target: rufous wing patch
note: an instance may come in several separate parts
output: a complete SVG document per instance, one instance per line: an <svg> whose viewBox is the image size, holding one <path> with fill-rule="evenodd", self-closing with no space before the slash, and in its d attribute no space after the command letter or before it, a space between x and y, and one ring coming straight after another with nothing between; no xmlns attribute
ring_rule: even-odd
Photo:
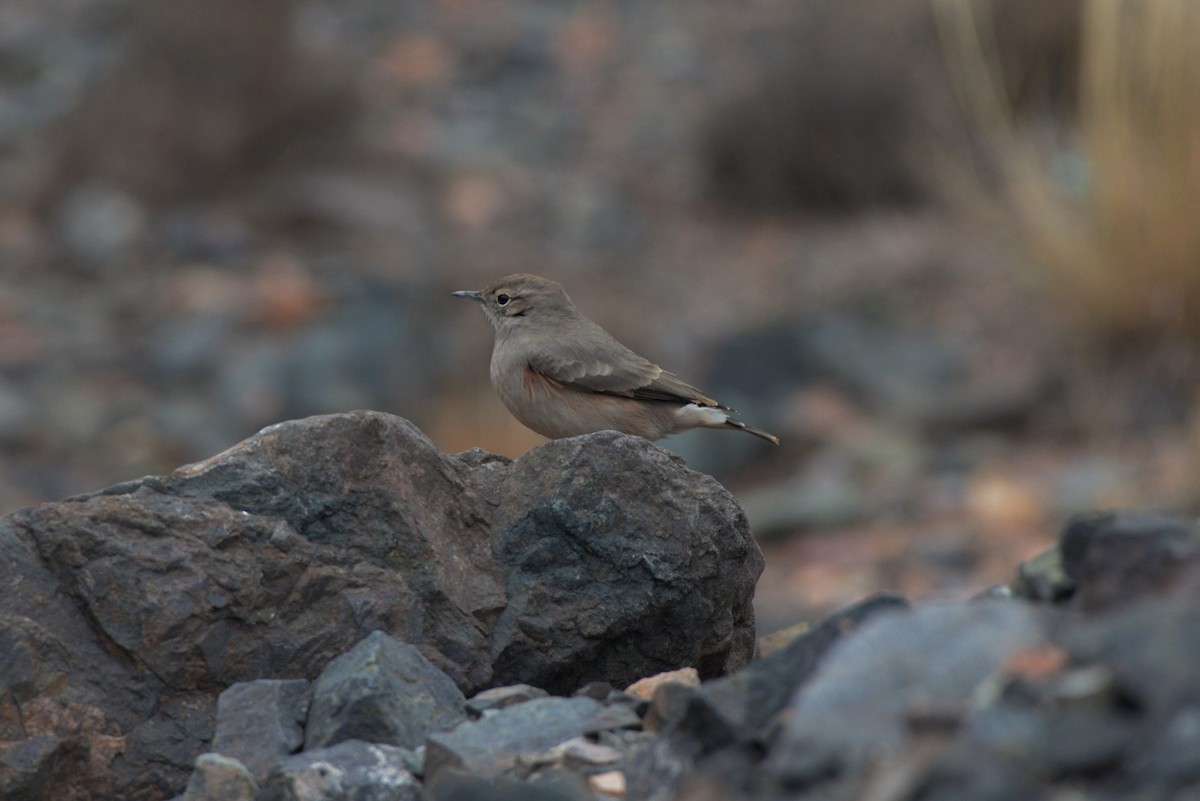
<svg viewBox="0 0 1200 801"><path fill-rule="evenodd" d="M563 390L563 385L530 366L526 365L522 377L523 387L527 396L532 400L536 393L555 394Z"/></svg>

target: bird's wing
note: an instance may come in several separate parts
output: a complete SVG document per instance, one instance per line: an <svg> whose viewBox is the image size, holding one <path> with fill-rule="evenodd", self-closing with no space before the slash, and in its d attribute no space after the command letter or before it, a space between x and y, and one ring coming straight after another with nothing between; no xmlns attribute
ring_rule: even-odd
<svg viewBox="0 0 1200 801"><path fill-rule="evenodd" d="M529 360L530 367L538 373L564 386L579 391L612 395L640 400L692 403L719 408L726 408L697 389L620 344L598 326L593 326L589 335L554 341L552 347L539 349Z"/></svg>

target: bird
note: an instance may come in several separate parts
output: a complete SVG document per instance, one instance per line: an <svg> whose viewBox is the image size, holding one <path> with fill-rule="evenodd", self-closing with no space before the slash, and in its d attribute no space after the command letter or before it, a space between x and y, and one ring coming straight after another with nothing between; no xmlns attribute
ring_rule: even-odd
<svg viewBox="0 0 1200 801"><path fill-rule="evenodd" d="M557 439L613 429L653 441L693 428L723 428L743 431L778 445L777 436L749 425L734 416L734 411L623 345L600 326L579 312L560 283L537 275L521 273L500 278L484 289L457 291L451 294L478 302L496 331L490 366L491 383L506 407L523 425L548 438Z"/></svg>

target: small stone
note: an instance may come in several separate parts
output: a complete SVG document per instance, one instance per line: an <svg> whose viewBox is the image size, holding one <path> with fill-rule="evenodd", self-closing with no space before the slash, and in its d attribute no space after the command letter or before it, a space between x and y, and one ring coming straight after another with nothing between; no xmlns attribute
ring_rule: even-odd
<svg viewBox="0 0 1200 801"><path fill-rule="evenodd" d="M799 637L807 633L811 627L810 622L802 621L759 638L756 642L756 658L761 659L767 657L781 649Z"/></svg>
<svg viewBox="0 0 1200 801"><path fill-rule="evenodd" d="M258 680L233 684L219 695L217 705L217 721L212 743L212 752L239 759L259 782L263 782L281 759L297 751L304 741L304 722L309 708L309 682L305 680Z"/></svg>
<svg viewBox="0 0 1200 801"><path fill-rule="evenodd" d="M418 649L377 631L369 635L351 650L329 664L314 685L312 704L306 728L305 749L325 747L345 740L356 739L410 748L418 746L429 733L448 728L464 718L464 697L452 680L430 663Z"/></svg>
<svg viewBox="0 0 1200 801"><path fill-rule="evenodd" d="M525 780L502 777L485 779L451 770L440 773L436 780L425 787L427 796L434 801L594 801L594 795L590 792L582 778L569 773L552 770L546 774Z"/></svg>
<svg viewBox="0 0 1200 801"><path fill-rule="evenodd" d="M420 785L406 767L408 756L406 749L349 739L332 747L303 752L285 759L271 775L256 801L382 801L420 801L424 798Z"/></svg>
<svg viewBox="0 0 1200 801"><path fill-rule="evenodd" d="M673 801L682 797L680 790L696 773L696 763L688 748L676 738L654 736L646 740L627 754L623 767L623 778L627 786L627 794L634 799L645 799L649 801Z"/></svg>
<svg viewBox="0 0 1200 801"><path fill-rule="evenodd" d="M496 776L515 764L521 756L544 751L595 729L594 718L604 708L592 698L550 698L533 700L497 711L479 720L463 723L449 731L434 733L427 739L425 769L427 782L435 780L440 772L447 769L458 769L486 778Z"/></svg>
<svg viewBox="0 0 1200 801"><path fill-rule="evenodd" d="M182 797L183 801L253 801L258 790L258 785L248 769L239 760L213 753L207 753L199 756L196 760L194 770Z"/></svg>
<svg viewBox="0 0 1200 801"><path fill-rule="evenodd" d="M1020 597L1043 602L1056 602L1069 598L1075 590L1078 583L1064 572L1061 549L1055 546L1018 565L1018 574L1012 585L1012 593Z"/></svg>
<svg viewBox="0 0 1200 801"><path fill-rule="evenodd" d="M626 794L626 786L625 775L620 771L611 771L597 774L588 777L588 784L592 791L602 796L618 798L623 798Z"/></svg>
<svg viewBox="0 0 1200 801"><path fill-rule="evenodd" d="M104 185L85 185L72 192L63 203L59 211L60 233L71 253L79 259L96 263L102 263L126 258L145 237L147 222L145 210L133 197L115 188Z"/></svg>
<svg viewBox="0 0 1200 801"><path fill-rule="evenodd" d="M1134 511L1078 515L1068 521L1061 536L1060 547L1064 573L1080 585L1072 601L1085 609L1093 610L1127 604L1132 598L1159 593L1172 584L1185 564L1195 565L1200 562L1200 532L1192 522L1158 514Z"/></svg>
<svg viewBox="0 0 1200 801"><path fill-rule="evenodd" d="M596 713L591 722L589 732L597 732L616 729L635 728L640 728L642 724L641 716L631 707L620 703L605 706Z"/></svg>
<svg viewBox="0 0 1200 801"><path fill-rule="evenodd" d="M518 684L502 687L492 688L481 692L466 701L465 708L471 714L477 717L482 716L485 712L504 708L538 698L543 698L549 695L545 690L525 684Z"/></svg>
<svg viewBox="0 0 1200 801"><path fill-rule="evenodd" d="M653 697L657 689L664 684L679 684L692 687L700 685L700 679L698 673L694 667L687 667L676 670L662 673L641 679L627 687L625 692L638 698L649 700Z"/></svg>
<svg viewBox="0 0 1200 801"><path fill-rule="evenodd" d="M602 681L592 681L578 689L571 695L574 697L587 697L592 698L598 701L602 701L606 699L614 689L610 683Z"/></svg>
<svg viewBox="0 0 1200 801"><path fill-rule="evenodd" d="M613 747L597 743L582 737L576 737L553 747L538 755L537 764L550 764L561 763L569 768L592 767L608 765L620 760L622 754Z"/></svg>
<svg viewBox="0 0 1200 801"><path fill-rule="evenodd" d="M676 728L687 714L687 708L701 692L681 684L667 683L658 688L645 713L644 726L647 731L658 732L669 726Z"/></svg>

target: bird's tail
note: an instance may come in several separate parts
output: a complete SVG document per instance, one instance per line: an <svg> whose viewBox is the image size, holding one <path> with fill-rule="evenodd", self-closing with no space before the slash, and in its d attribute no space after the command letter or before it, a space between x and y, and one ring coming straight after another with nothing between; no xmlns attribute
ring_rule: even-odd
<svg viewBox="0 0 1200 801"><path fill-rule="evenodd" d="M727 415L725 423L726 426L741 430L766 440L776 445L780 445L780 441L778 437L763 430L749 425L731 416Z"/></svg>
<svg viewBox="0 0 1200 801"><path fill-rule="evenodd" d="M777 437L765 431L753 427L732 416L732 411L728 407L703 405L697 402L692 402L676 409L675 416L680 422L674 430L679 431L695 427L722 428L727 427L742 430L778 445L780 441Z"/></svg>

